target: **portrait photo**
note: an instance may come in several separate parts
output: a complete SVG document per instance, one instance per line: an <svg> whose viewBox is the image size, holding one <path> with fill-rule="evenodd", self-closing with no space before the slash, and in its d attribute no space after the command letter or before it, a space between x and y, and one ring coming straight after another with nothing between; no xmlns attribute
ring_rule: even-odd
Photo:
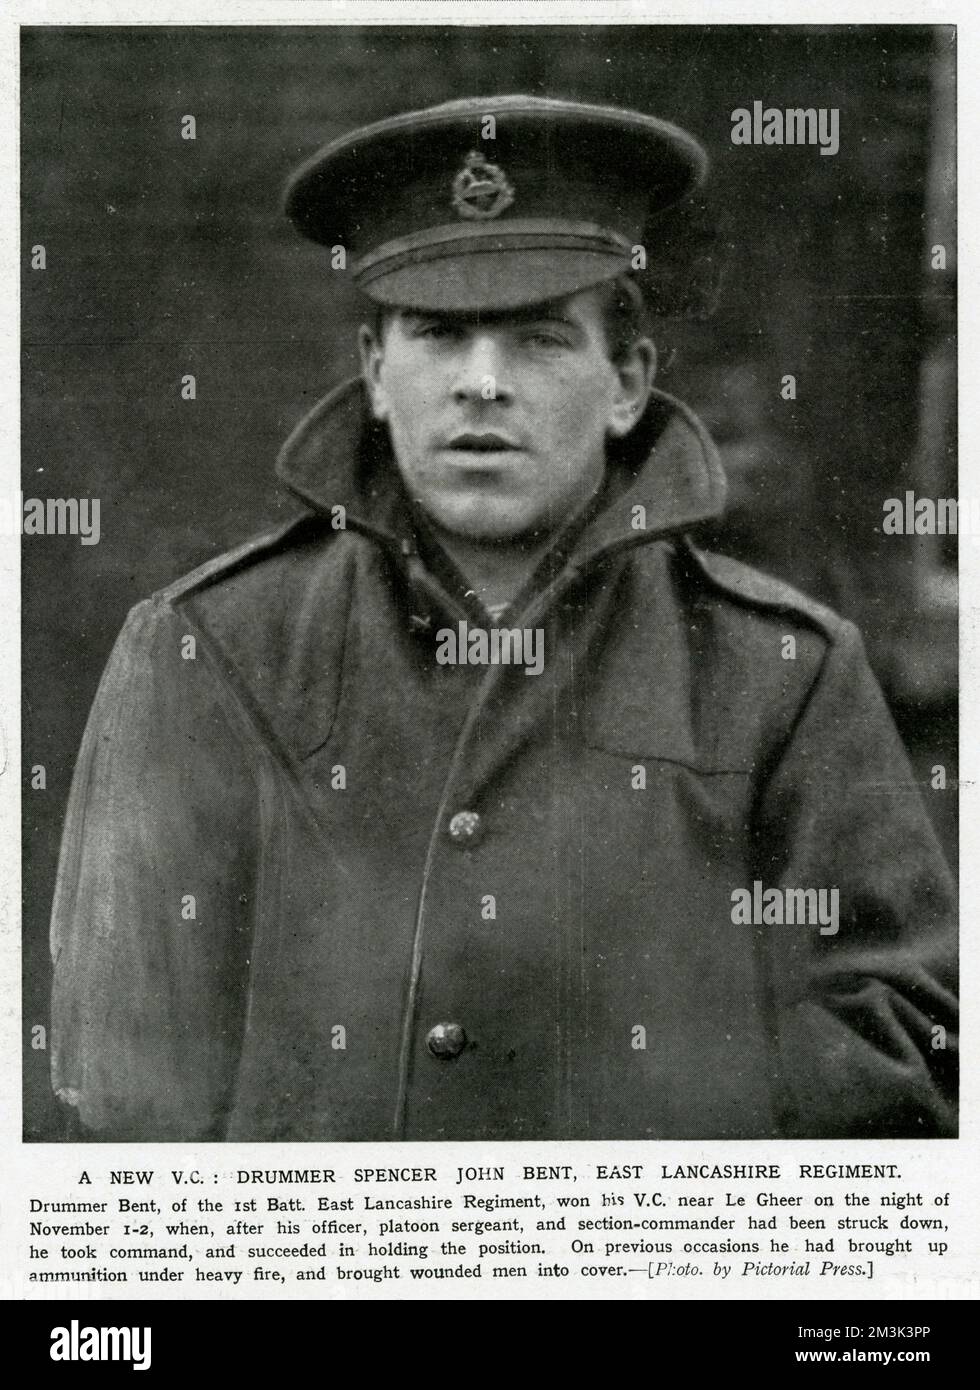
<svg viewBox="0 0 980 1390"><path fill-rule="evenodd" d="M972 518L958 499L956 444L955 28L927 26L419 25L24 27L21 32L22 484L4 522L22 535L24 1140L38 1142L930 1139L957 1136L957 544Z"/></svg>

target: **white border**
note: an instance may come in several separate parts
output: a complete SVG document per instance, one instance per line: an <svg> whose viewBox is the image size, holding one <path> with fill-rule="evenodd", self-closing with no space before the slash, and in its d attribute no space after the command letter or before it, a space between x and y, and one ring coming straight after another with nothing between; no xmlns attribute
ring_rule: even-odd
<svg viewBox="0 0 980 1390"><path fill-rule="evenodd" d="M828 3L824 0L784 0L780 3L674 0L668 5L497 0L376 0L372 3L312 0L176 0L155 4L87 0L12 0L0 20L0 266L3 276L0 358L0 495L16 495L19 485L19 280L30 235L21 243L19 224L18 37L20 25L325 25L754 24L789 25L952 24L958 25L958 101L961 496L980 496L980 394L972 387L980 362L976 152L980 146L980 105L976 93L980 16L971 2L906 4ZM370 1146L203 1146L197 1151L170 1146L82 1146L21 1144L20 902L19 573L17 540L0 538L0 730L6 734L6 764L0 775L0 1242L0 1297L71 1299L113 1297L111 1286L45 1286L31 1292L9 1260L22 1240L26 1196L43 1173L49 1181L73 1182L81 1165L104 1172L113 1166L202 1167L223 1172L242 1166L350 1166L368 1161ZM961 547L961 959L967 1047L962 1060L961 1139L920 1145L888 1142L886 1158L927 1174L932 1188L950 1187L962 1216L955 1236L960 1252L939 1276L892 1277L865 1289L852 1283L833 1291L812 1281L778 1281L765 1286L713 1285L597 1287L570 1280L539 1298L790 1298L972 1298L980 1294L980 1103L977 988L980 947L973 925L980 896L980 561L980 547ZM867 1143L782 1143L772 1144L669 1145L603 1144L612 1161L694 1162L699 1160L778 1161L788 1168L797 1155L816 1161L876 1161L877 1147ZM388 1144L374 1149L383 1162L434 1162L441 1168L474 1160L472 1146ZM554 1146L481 1145L479 1162L557 1161ZM358 1298L432 1296L405 1286L360 1286L350 1295ZM150 1285L143 1297L200 1297L197 1288ZM527 1287L496 1283L494 1296L529 1298ZM459 1285L450 1292L457 1299L488 1297L487 1291ZM275 1293L242 1284L238 1297L276 1297ZM567 1145L567 1152L596 1157L597 1145ZM128 1284L117 1296L138 1297L140 1289Z"/></svg>

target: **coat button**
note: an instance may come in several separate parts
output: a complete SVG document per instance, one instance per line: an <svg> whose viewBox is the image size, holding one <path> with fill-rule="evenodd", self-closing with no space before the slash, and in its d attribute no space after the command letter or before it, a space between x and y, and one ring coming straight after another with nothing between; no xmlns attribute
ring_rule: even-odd
<svg viewBox="0 0 980 1390"><path fill-rule="evenodd" d="M461 811L454 814L450 820L448 827L450 838L462 847L469 847L477 843L482 836L482 820L478 813L471 811Z"/></svg>
<svg viewBox="0 0 980 1390"><path fill-rule="evenodd" d="M440 1023L431 1028L426 1037L426 1044L431 1054L438 1058L447 1060L457 1057L466 1046L466 1034L461 1025L454 1023Z"/></svg>

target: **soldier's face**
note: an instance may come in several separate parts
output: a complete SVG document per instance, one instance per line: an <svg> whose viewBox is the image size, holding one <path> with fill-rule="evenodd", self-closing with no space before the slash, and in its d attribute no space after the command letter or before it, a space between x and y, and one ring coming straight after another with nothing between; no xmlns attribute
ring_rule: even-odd
<svg viewBox="0 0 980 1390"><path fill-rule="evenodd" d="M362 362L375 416L388 424L397 466L412 497L447 531L477 540L506 540L555 528L590 497L603 479L607 440L627 434L647 403L655 362L653 346L644 338L621 364L612 363L604 333L601 290L590 290L530 310L478 317L397 311L387 322L380 342L366 326L361 329Z"/></svg>

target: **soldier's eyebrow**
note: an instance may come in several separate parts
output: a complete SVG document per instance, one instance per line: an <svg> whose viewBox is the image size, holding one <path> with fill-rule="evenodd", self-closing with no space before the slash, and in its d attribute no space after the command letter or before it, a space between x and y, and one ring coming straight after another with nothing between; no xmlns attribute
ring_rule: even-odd
<svg viewBox="0 0 980 1390"><path fill-rule="evenodd" d="M478 322L477 316L469 316L435 311L413 310L401 310L398 315L399 320L410 330L415 326L422 324L464 325Z"/></svg>

